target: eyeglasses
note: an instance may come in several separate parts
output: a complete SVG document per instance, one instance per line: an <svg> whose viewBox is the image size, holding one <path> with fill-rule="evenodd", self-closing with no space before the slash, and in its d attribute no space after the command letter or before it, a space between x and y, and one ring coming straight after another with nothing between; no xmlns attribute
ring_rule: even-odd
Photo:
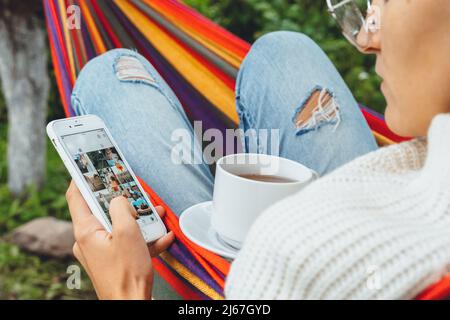
<svg viewBox="0 0 450 320"><path fill-rule="evenodd" d="M370 38L370 34L379 31L381 24L381 16L379 7L373 6L371 0L327 0L327 3L329 11L341 28L344 35L351 43L359 49L363 49L367 47Z"/></svg>

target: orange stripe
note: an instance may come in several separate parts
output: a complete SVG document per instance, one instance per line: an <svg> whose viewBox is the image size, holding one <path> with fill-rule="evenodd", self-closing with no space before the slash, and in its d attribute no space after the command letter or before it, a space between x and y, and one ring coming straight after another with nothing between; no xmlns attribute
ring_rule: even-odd
<svg viewBox="0 0 450 320"><path fill-rule="evenodd" d="M65 70L69 70L70 68L69 62L68 60L67 51L63 44L64 44L64 41L58 16L55 6L56 4L50 1L49 4L49 10L52 17L52 20L54 24L55 30L56 35L58 43L61 47L61 52ZM75 80L71 78L69 73L69 81L71 86L73 86Z"/></svg>
<svg viewBox="0 0 450 320"><path fill-rule="evenodd" d="M164 203L159 203L159 205L163 206L168 214L166 215L165 222L169 229L173 231L179 241L181 242L208 273L223 289L224 287L224 281L208 263L208 262L216 267L220 268L220 265L216 266L215 261L206 261L200 253L201 250L198 250L198 248L193 248L192 244L185 236L181 231L180 227L179 229L178 219L173 213L169 213L170 209Z"/></svg>
<svg viewBox="0 0 450 320"><path fill-rule="evenodd" d="M187 239L180 229L178 222L178 218L168 206L164 202L145 182L138 178L145 191L149 194L150 198L154 201L155 205L160 205L164 207L166 211L165 223L169 229L173 231L176 236L179 240L205 269L222 288L224 287L224 281L208 263L212 264L216 268L225 275L229 273L230 263L217 255L194 244Z"/></svg>
<svg viewBox="0 0 450 320"><path fill-rule="evenodd" d="M429 287L416 297L416 300L441 300L448 299L450 296L450 275L449 275L447 276L446 276L441 280L437 283Z"/></svg>
<svg viewBox="0 0 450 320"><path fill-rule="evenodd" d="M163 264L157 257L151 260L154 268L158 273L183 299L188 300L202 300L200 296L191 289L193 288L190 287L170 271L168 267Z"/></svg>
<svg viewBox="0 0 450 320"><path fill-rule="evenodd" d="M58 59L56 58L55 45L54 45L50 35L50 30L48 30L49 39L50 43L50 49L52 61L53 61L54 69L55 76L58 89L63 106L65 114L66 117L70 117L69 109L65 98L65 93L64 88L62 84L61 67L58 63Z"/></svg>
<svg viewBox="0 0 450 320"><path fill-rule="evenodd" d="M204 281L190 270L173 256L167 252L162 252L160 257L166 264L180 276L205 295L210 298L214 300L222 300L224 299L223 295L218 292L210 286Z"/></svg>
<svg viewBox="0 0 450 320"><path fill-rule="evenodd" d="M177 72L187 80L198 91L207 99L232 120L237 123L238 117L235 107L235 101L234 90L231 89L205 66L203 65L185 49L172 39L170 35L149 19L142 12L125 0L114 0L114 2L127 17L134 22L142 34L165 59L169 63L175 68Z"/></svg>
<svg viewBox="0 0 450 320"><path fill-rule="evenodd" d="M229 42L223 42L206 28L200 27L195 25L195 21L179 12L167 8L168 3L154 0L144 0L147 4L157 11L173 24L207 48L235 67L239 67L246 52L236 52L236 49L231 46Z"/></svg>
<svg viewBox="0 0 450 320"><path fill-rule="evenodd" d="M66 6L64 0L58 0L58 4L60 15L61 20L63 25L63 29L64 39L66 44L68 57L69 58L70 70L67 70L70 74L73 81L75 81L76 77L76 70L74 60L71 43L69 31L67 27L67 15L65 10Z"/></svg>
<svg viewBox="0 0 450 320"><path fill-rule="evenodd" d="M160 8L161 12L174 17L178 24L182 24L186 27L190 28L207 39L211 40L221 48L225 49L241 58L245 57L251 45L249 44L230 33L210 20L202 16L195 11L181 3L181 5L186 7L186 10L182 10L175 4L169 1L163 0L146 0L147 3ZM189 15L189 11L194 12Z"/></svg>
<svg viewBox="0 0 450 320"><path fill-rule="evenodd" d="M107 51L106 47L97 28L88 6L84 0L80 0L79 4L82 11L82 15L86 22L87 28L91 36L97 55L99 55Z"/></svg>

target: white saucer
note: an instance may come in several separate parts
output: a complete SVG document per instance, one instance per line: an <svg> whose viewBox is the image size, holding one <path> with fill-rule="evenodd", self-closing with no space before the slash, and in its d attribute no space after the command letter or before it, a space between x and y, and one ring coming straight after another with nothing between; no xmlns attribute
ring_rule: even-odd
<svg viewBox="0 0 450 320"><path fill-rule="evenodd" d="M225 258L235 259L238 251L232 247L227 245L220 240L219 239L217 233L213 230L211 225L212 201L207 201L193 206L185 210L181 215L179 219L179 224L182 231L189 240L198 245Z"/></svg>

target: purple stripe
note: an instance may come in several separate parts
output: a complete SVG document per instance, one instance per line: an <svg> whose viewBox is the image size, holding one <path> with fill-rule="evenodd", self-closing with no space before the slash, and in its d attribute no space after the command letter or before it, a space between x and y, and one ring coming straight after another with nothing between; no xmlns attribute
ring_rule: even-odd
<svg viewBox="0 0 450 320"><path fill-rule="evenodd" d="M87 25L85 19L84 20L82 16L81 21L81 32L84 44L86 49L88 61L96 56L96 54L92 41L91 41ZM77 0L77 3L81 2L79 1L81 0Z"/></svg>
<svg viewBox="0 0 450 320"><path fill-rule="evenodd" d="M367 107L361 104L359 104L360 109L361 109L374 116L383 121L385 121L385 119L383 115L379 113L374 110Z"/></svg>
<svg viewBox="0 0 450 320"><path fill-rule="evenodd" d="M71 91L72 89L70 83L68 74L68 70L65 70L64 66L65 66L64 60L62 54L61 44L58 40L57 33L55 25L56 21L52 20L52 18L49 5L47 1L45 1L45 10L51 38L55 48L56 58L60 67L61 78L63 90L63 97L60 97L65 100L68 107L70 116L76 115L72 108L70 98ZM55 3L56 7L58 5Z"/></svg>
<svg viewBox="0 0 450 320"><path fill-rule="evenodd" d="M235 127L234 123L230 120L213 105L207 100L186 81L160 54L145 38L129 20L124 15L114 4L112 7L114 12L125 28L135 41L135 42L142 51L141 53L150 61L169 85L177 96L181 102L191 120L202 120L204 130L211 128L215 128L224 132L226 128Z"/></svg>
<svg viewBox="0 0 450 320"><path fill-rule="evenodd" d="M222 280L225 280L226 278L226 276L219 270L213 265L207 261L208 265L213 269Z"/></svg>
<svg viewBox="0 0 450 320"><path fill-rule="evenodd" d="M212 300L212 297L210 297L205 294L199 290L185 279L186 278L181 277L175 270L162 259L160 258L157 259L171 272L171 276L176 278L188 286L192 290L197 294L198 294L201 299L204 300Z"/></svg>
<svg viewBox="0 0 450 320"><path fill-rule="evenodd" d="M168 251L182 264L185 266L198 277L217 292L222 294L222 289L197 261L195 259L188 251L183 245L176 241L170 248Z"/></svg>

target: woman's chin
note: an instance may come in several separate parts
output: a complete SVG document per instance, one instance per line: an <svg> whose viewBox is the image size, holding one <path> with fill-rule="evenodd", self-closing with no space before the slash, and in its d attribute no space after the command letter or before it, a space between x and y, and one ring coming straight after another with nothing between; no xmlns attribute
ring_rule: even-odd
<svg viewBox="0 0 450 320"><path fill-rule="evenodd" d="M411 134L408 129L403 118L399 115L395 108L393 107L388 103L388 104L385 111L385 121L389 129L394 133L399 136L403 137L407 137Z"/></svg>

